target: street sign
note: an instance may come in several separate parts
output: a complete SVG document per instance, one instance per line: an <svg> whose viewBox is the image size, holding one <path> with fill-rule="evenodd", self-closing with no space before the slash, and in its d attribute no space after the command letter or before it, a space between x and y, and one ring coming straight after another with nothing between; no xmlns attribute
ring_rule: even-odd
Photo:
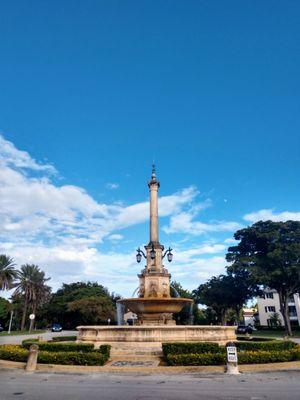
<svg viewBox="0 0 300 400"><path fill-rule="evenodd" d="M227 346L227 360L228 362L232 362L237 363L238 359L237 361L237 350L235 346Z"/></svg>
<svg viewBox="0 0 300 400"><path fill-rule="evenodd" d="M35 314L30 314L29 317L30 320L34 320L35 318Z"/></svg>

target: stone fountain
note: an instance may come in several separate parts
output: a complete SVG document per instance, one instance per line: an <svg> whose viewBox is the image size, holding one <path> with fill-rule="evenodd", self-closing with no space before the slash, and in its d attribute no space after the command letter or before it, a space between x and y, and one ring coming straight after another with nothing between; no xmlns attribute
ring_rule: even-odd
<svg viewBox="0 0 300 400"><path fill-rule="evenodd" d="M160 184L156 177L155 167L153 166L151 179L148 184L150 192L150 241L145 247L146 254L138 248L137 261L140 262L143 255L146 259L146 265L139 275L139 290L138 292L139 298L131 298L119 300L120 303L138 316L138 325L175 325L173 318L173 313L178 313L186 305L192 303L192 300L183 298L172 298L170 294L170 274L163 264L163 260L167 254L169 262L172 258L171 248L164 252L164 247L159 241L158 218L158 191Z"/></svg>
<svg viewBox="0 0 300 400"><path fill-rule="evenodd" d="M137 261L139 262L145 257L146 265L139 275L139 283L138 298L119 299L119 304L136 314L138 318L137 324L133 326L78 326L78 342L90 342L98 346L105 343L111 344L113 350L117 346L132 346L132 349L141 348L145 349L155 342L160 346L162 342L179 342L210 341L225 344L236 339L235 328L231 326L208 326L186 325L176 325L172 314L180 312L185 305L193 303L191 299L177 297L172 298L170 294L170 274L163 264L163 259L167 256L168 261L172 261L171 248L164 252L164 246L159 242L158 215L158 191L160 184L157 179L155 169L153 165L151 180L148 184L150 195L150 241L145 247L145 254L141 249L137 250Z"/></svg>

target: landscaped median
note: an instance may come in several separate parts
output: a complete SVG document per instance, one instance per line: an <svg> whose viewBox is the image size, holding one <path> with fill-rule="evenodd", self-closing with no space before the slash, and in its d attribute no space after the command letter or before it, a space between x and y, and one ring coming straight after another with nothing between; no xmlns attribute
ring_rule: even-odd
<svg viewBox="0 0 300 400"><path fill-rule="evenodd" d="M110 354L110 345L102 345L99 349L95 350L93 344L82 344L63 342L64 343L54 342L40 342L31 339L23 341L21 346L19 345L0 345L0 359L4 360L26 362L31 344L35 343L39 345L38 359L38 363L45 364L75 365L98 366L102 366L109 360Z"/></svg>
<svg viewBox="0 0 300 400"><path fill-rule="evenodd" d="M163 352L169 366L195 366L218 365L226 365L226 348L215 343L206 343L200 342L198 343L171 343L163 344ZM293 342L289 341L273 341L259 342L244 341L240 342L235 342L238 352L238 364L257 364L296 361L300 360L300 346Z"/></svg>

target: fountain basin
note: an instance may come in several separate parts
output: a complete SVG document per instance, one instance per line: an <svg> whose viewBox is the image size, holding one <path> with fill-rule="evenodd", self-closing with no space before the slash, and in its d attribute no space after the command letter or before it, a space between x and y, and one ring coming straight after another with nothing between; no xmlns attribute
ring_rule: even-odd
<svg viewBox="0 0 300 400"><path fill-rule="evenodd" d="M165 313L177 313L181 311L184 306L193 302L193 300L184 298L127 298L129 299L124 299L117 301L124 305L128 308L133 312L137 314L152 313L150 314Z"/></svg>
<svg viewBox="0 0 300 400"><path fill-rule="evenodd" d="M180 312L185 305L192 304L194 300L183 298L129 298L117 301L122 304L138 316L138 324L143 325L175 325L175 322L172 317L174 313Z"/></svg>

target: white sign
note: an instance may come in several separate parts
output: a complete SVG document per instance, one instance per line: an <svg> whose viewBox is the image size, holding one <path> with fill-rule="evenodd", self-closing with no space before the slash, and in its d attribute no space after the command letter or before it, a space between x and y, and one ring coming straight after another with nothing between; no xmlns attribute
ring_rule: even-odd
<svg viewBox="0 0 300 400"><path fill-rule="evenodd" d="M227 349L227 360L228 362L232 362L237 363L238 359L237 358L237 350L235 346L228 346Z"/></svg>
<svg viewBox="0 0 300 400"><path fill-rule="evenodd" d="M30 314L29 317L30 320L34 320L35 318L35 314Z"/></svg>

